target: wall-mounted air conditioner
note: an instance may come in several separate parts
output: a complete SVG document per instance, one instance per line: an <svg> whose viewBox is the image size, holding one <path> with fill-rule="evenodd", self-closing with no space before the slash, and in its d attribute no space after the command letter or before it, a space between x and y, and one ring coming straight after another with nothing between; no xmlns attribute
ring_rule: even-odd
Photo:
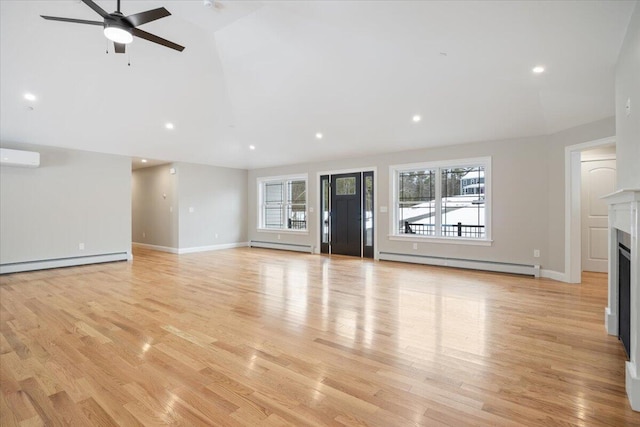
<svg viewBox="0 0 640 427"><path fill-rule="evenodd" d="M40 164L40 153L27 151L0 148L0 166L9 166L22 167L37 168Z"/></svg>

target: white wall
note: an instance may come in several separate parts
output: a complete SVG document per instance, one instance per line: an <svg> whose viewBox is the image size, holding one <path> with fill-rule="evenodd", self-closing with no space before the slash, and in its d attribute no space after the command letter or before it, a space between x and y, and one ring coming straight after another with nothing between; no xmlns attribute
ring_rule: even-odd
<svg viewBox="0 0 640 427"><path fill-rule="evenodd" d="M377 221L378 251L533 265L540 264L543 268L562 273L564 269L564 146L612 136L614 132L614 118L608 119L572 129L556 135L477 143L393 153L328 162L323 162L249 171L248 193L249 197L249 240L317 246L318 218L318 172L373 167L377 169ZM478 246L420 242L416 251L412 247L413 243L388 239L390 231L389 214L379 212L379 206L393 207L390 198L389 165L480 157L492 157L492 246ZM257 230L257 178L261 177L309 173L309 207L314 207L314 213L309 214L309 234L295 235L280 233L281 239L275 234ZM533 249L541 250L541 258L533 258Z"/></svg>
<svg viewBox="0 0 640 427"><path fill-rule="evenodd" d="M616 70L615 95L616 117L617 156L617 183L618 189L635 189L640 188L640 46L640 3L637 3L630 21L624 41L619 55ZM628 99L631 99L632 110L630 115L626 115L625 108Z"/></svg>
<svg viewBox="0 0 640 427"><path fill-rule="evenodd" d="M138 169L133 172L132 200L133 212L133 242L156 246L172 252L179 252L245 244L247 239L247 171L243 170L185 163L173 163L154 167ZM169 169L174 169L176 174L170 174Z"/></svg>
<svg viewBox="0 0 640 427"><path fill-rule="evenodd" d="M179 249L200 248L220 245L239 244L247 242L247 174L246 170L183 163L175 163L179 180Z"/></svg>
<svg viewBox="0 0 640 427"><path fill-rule="evenodd" d="M0 170L0 261L2 265L125 252L130 254L131 230L131 172L130 159L126 157L32 145L3 143L1 147L41 152L41 167L33 169L2 166ZM79 249L79 243L84 243L85 250Z"/></svg>

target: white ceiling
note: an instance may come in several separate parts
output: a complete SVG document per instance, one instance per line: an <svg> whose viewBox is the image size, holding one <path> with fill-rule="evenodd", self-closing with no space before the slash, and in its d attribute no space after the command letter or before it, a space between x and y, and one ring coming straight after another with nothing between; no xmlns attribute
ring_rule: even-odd
<svg viewBox="0 0 640 427"><path fill-rule="evenodd" d="M171 161L182 161L242 168L255 168L450 144L547 134L614 115L614 68L635 1L438 2L434 1L227 1L208 8L201 1L121 1L125 16L164 5L173 15L140 28L187 47L180 53L136 38L125 55L105 54L107 43L100 27L42 20L39 14L94 20L101 18L79 0L20 1L0 0L0 139L4 142L33 143ZM96 2L108 12L115 10L115 0ZM547 72L536 76L530 71L536 65L544 65ZM25 91L38 95L33 103L23 98ZM414 113L422 115L422 122L412 123ZM176 124L173 130L164 129L166 121ZM319 142L314 136L321 131L325 137Z"/></svg>

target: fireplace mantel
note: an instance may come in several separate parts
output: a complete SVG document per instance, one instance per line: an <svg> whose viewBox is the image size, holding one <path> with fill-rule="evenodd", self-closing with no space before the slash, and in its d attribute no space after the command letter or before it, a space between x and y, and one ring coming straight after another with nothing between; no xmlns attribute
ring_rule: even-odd
<svg viewBox="0 0 640 427"><path fill-rule="evenodd" d="M608 306L605 310L605 326L608 333L612 335L618 335L618 312L619 300L618 271L618 229L631 236L630 252L631 256L630 305L630 360L626 362L626 391L632 408L640 412L640 266L639 228L640 213L640 189L623 189L608 195L603 198L609 206L609 267L608 290Z"/></svg>

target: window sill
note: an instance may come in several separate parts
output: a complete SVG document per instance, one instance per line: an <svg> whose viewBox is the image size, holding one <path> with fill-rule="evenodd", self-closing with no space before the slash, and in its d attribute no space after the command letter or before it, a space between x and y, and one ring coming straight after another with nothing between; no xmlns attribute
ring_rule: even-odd
<svg viewBox="0 0 640 427"><path fill-rule="evenodd" d="M487 239L478 239L458 237L441 237L408 235L389 235L387 239L396 241L417 242L427 243L444 244L470 245L475 246L492 246L493 240Z"/></svg>
<svg viewBox="0 0 640 427"><path fill-rule="evenodd" d="M257 228L257 232L266 233L288 234L293 235L306 235L310 234L308 230L302 230L280 229L273 229Z"/></svg>

